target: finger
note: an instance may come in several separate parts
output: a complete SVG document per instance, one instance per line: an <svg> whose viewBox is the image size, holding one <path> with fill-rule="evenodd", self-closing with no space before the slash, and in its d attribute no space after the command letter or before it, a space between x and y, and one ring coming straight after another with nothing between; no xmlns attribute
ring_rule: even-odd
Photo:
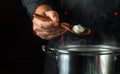
<svg viewBox="0 0 120 74"><path fill-rule="evenodd" d="M42 28L46 29L51 28L55 26L59 26L58 23L51 21L50 22L39 20L38 18L34 18L33 20L33 24L34 23Z"/></svg>
<svg viewBox="0 0 120 74"><path fill-rule="evenodd" d="M65 30L56 30L58 31L51 32L41 31L37 31L36 35L43 39L48 40L56 37L66 32Z"/></svg>
<svg viewBox="0 0 120 74"><path fill-rule="evenodd" d="M33 30L37 32L53 32L57 30L57 28L44 28L34 24L33 26Z"/></svg>
<svg viewBox="0 0 120 74"><path fill-rule="evenodd" d="M43 32L39 33L39 36L43 39L47 40L52 39L66 32L65 30L57 30L59 31L50 32L52 33L48 32Z"/></svg>
<svg viewBox="0 0 120 74"><path fill-rule="evenodd" d="M65 31L67 30L61 27L54 27L50 29L52 32L57 32L61 31Z"/></svg>
<svg viewBox="0 0 120 74"><path fill-rule="evenodd" d="M55 35L59 33L62 34L62 33L67 31L68 30L58 29L60 30L56 30L52 32L51 31L51 35Z"/></svg>
<svg viewBox="0 0 120 74"><path fill-rule="evenodd" d="M40 29L38 25L34 24L33 25L33 30L36 32L38 32L41 31L39 32L44 31Z"/></svg>
<svg viewBox="0 0 120 74"><path fill-rule="evenodd" d="M33 24L33 29L36 33L47 32L44 34L46 34L56 31L52 28L53 29L46 29L42 28L39 26L35 24Z"/></svg>
<svg viewBox="0 0 120 74"><path fill-rule="evenodd" d="M45 38L48 40L52 39L61 35L65 33L67 31L62 31L58 33L56 33Z"/></svg>
<svg viewBox="0 0 120 74"><path fill-rule="evenodd" d="M33 26L33 30L36 32L53 32L57 29L55 28L43 28L38 25L34 23Z"/></svg>

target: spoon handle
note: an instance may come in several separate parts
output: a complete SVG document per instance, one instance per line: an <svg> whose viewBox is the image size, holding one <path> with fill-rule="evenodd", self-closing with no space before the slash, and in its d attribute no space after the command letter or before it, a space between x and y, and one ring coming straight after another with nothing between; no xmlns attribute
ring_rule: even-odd
<svg viewBox="0 0 120 74"><path fill-rule="evenodd" d="M46 21L53 21L48 17L46 17L38 14L34 14L33 16L41 20Z"/></svg>

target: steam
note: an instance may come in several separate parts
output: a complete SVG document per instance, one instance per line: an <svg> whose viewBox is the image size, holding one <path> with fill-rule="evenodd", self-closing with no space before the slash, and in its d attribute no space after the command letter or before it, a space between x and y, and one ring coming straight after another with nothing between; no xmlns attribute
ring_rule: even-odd
<svg viewBox="0 0 120 74"><path fill-rule="evenodd" d="M98 29L97 30L99 33L99 37L100 35L101 40L98 44L103 45L108 45L117 46L118 44L116 38L112 33L112 29L109 33L111 34L104 33L111 27L114 28L114 26L112 26L113 25L115 24L113 22L112 25L110 24L112 23L108 24L107 22L112 21L108 19L112 19L113 18L109 17L109 11L111 14L112 9L113 11L113 6L114 0L81 0L77 1L73 0L62 0L63 2L62 6L68 10L68 11L71 10L73 11L74 14L74 11L76 16L69 16L71 17L67 19L73 19L68 21L72 21L73 23L74 18L78 18L78 20L81 16L83 18L81 18L79 23L84 25L85 24L86 26L86 20L88 25L89 25L89 24ZM95 41L94 38L90 37L90 39L88 35L88 37L84 37L80 37L76 35L74 35L71 33L68 32L64 34L64 41L65 43L63 44L68 45L73 44L82 45L86 45L88 42L87 40L89 40L93 39L92 40L91 43L89 41L89 45L90 44ZM53 45L59 46L61 44L61 40L59 40L58 44L57 42L57 38L53 40L53 44L54 43ZM97 40L100 40L98 39L100 38L96 39L96 45L97 44ZM55 40L56 42L55 44L54 42ZM72 13L72 12L70 13L71 15ZM80 10L80 14L79 12ZM107 24L107 26L105 25ZM94 31L96 31L95 29ZM86 38L88 39L86 40ZM84 21L81 21L82 20ZM96 35L95 36L96 38Z"/></svg>
<svg viewBox="0 0 120 74"><path fill-rule="evenodd" d="M103 43L100 44L106 45L117 46L117 42L116 38L112 35L110 36L106 35L102 35Z"/></svg>

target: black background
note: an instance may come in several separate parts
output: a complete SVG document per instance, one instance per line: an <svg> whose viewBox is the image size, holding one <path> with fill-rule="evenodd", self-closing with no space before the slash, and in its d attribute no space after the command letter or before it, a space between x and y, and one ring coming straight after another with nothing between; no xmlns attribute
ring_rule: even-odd
<svg viewBox="0 0 120 74"><path fill-rule="evenodd" d="M32 24L30 19L26 12L26 11L23 7L21 3L21 0L4 0L0 2L0 14L1 20L0 18L1 24L0 22L1 27L0 28L1 28L0 41L1 45L0 52L0 68L1 66L0 73L3 74L13 73L16 74L41 74L44 57L44 53L41 49L41 43L42 43L41 39L36 36L32 33Z"/></svg>
<svg viewBox="0 0 120 74"><path fill-rule="evenodd" d="M2 74L14 73L15 74L40 74L42 73L42 69L44 60L44 53L41 49L41 46L42 40L34 35L32 32L32 23L29 17L26 12L26 11L23 7L21 3L21 0L9 0L7 1L5 0L0 2L0 18L1 16L0 23L0 29L2 33L0 35L0 63L1 61L0 66L1 67L0 72ZM116 64L118 70L120 70L120 69L118 69L119 65L119 57L118 60Z"/></svg>

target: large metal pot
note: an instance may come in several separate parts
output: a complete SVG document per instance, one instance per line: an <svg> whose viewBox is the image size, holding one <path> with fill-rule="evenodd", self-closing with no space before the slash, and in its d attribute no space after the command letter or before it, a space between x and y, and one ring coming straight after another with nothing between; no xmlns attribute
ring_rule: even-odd
<svg viewBox="0 0 120 74"><path fill-rule="evenodd" d="M58 74L116 74L115 71L115 64L117 57L117 56L119 53L119 49L120 48L111 46L103 45L69 45L65 46L62 46L54 50L53 49L51 54L54 53L56 54L57 66Z"/></svg>

